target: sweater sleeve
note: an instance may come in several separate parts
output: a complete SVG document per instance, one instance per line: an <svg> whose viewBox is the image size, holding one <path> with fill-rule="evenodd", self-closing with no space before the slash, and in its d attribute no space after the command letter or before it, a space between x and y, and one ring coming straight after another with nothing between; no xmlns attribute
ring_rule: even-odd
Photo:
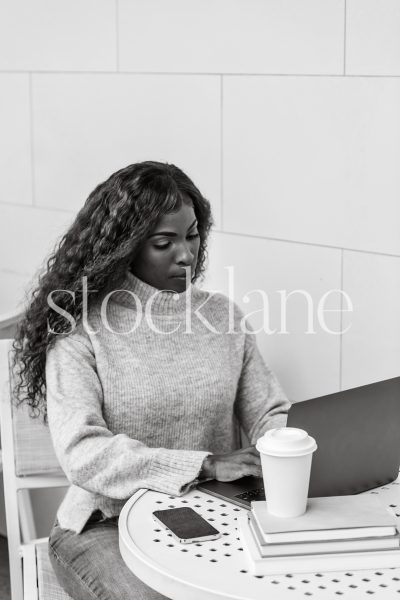
<svg viewBox="0 0 400 600"><path fill-rule="evenodd" d="M251 445L255 444L258 438L262 436L268 429L286 426L288 411L291 405L274 373L265 363L258 348L255 333L246 333L243 363L235 400L235 413ZM251 329L248 324L246 328Z"/></svg>
<svg viewBox="0 0 400 600"><path fill-rule="evenodd" d="M210 452L156 448L151 448L123 433L113 434L108 428L102 413L103 395L101 383L96 370L96 362L90 341L81 336L79 340L72 335L57 339L48 350L46 361L47 411L50 432L57 458L68 479L71 483L88 491L115 499L127 499L138 489L145 488L179 496L195 485L203 460Z"/></svg>

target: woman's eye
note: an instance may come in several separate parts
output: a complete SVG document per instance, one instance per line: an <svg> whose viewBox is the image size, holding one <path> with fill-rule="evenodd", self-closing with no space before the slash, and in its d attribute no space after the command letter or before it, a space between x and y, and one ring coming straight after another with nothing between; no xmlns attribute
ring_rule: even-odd
<svg viewBox="0 0 400 600"><path fill-rule="evenodd" d="M167 248L170 246L171 242L170 243L169 241L162 244L154 244L154 248L162 250ZM187 236L187 239L195 239L199 237L199 233L195 233L197 234L194 234Z"/></svg>

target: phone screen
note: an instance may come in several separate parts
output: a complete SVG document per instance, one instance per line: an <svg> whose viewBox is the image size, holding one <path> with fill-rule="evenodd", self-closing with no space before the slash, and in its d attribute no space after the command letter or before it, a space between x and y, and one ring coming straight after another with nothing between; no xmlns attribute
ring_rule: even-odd
<svg viewBox="0 0 400 600"><path fill-rule="evenodd" d="M192 509L188 507L180 507L171 509L161 510L153 512L153 516L173 533L179 540L192 540L202 538L215 539L220 536L219 531L212 526L200 515Z"/></svg>

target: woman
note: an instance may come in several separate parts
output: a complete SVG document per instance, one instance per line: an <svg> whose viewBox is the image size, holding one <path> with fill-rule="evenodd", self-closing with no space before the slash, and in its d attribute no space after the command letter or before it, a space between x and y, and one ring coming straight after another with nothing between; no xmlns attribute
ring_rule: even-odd
<svg viewBox="0 0 400 600"><path fill-rule="evenodd" d="M151 161L127 166L94 189L49 261L15 340L15 363L21 367L16 394L47 419L58 459L71 484L58 512L49 540L49 555L60 583L73 598L161 598L130 573L119 555L117 521L122 506L138 488L146 488L181 496L202 477L230 481L246 475L261 475L260 459L253 443L268 428L285 425L289 403L272 371L263 362L252 333L243 330L241 310L222 294L211 294L194 285L204 270L207 237L212 223L210 205L188 177L175 166ZM241 424L252 446L240 449L237 423Z"/></svg>

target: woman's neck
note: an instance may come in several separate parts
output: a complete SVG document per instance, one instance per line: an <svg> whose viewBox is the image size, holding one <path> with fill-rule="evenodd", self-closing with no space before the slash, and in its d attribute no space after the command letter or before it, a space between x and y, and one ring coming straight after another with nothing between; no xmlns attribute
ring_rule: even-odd
<svg viewBox="0 0 400 600"><path fill-rule="evenodd" d="M172 290L160 290L154 287L140 279L129 270L127 270L124 280L121 285L121 288L113 292L112 297L113 300L123 305L128 306L137 310L148 311L152 314L178 314L191 309L191 306L199 297L202 291L191 283L184 292L179 293Z"/></svg>

